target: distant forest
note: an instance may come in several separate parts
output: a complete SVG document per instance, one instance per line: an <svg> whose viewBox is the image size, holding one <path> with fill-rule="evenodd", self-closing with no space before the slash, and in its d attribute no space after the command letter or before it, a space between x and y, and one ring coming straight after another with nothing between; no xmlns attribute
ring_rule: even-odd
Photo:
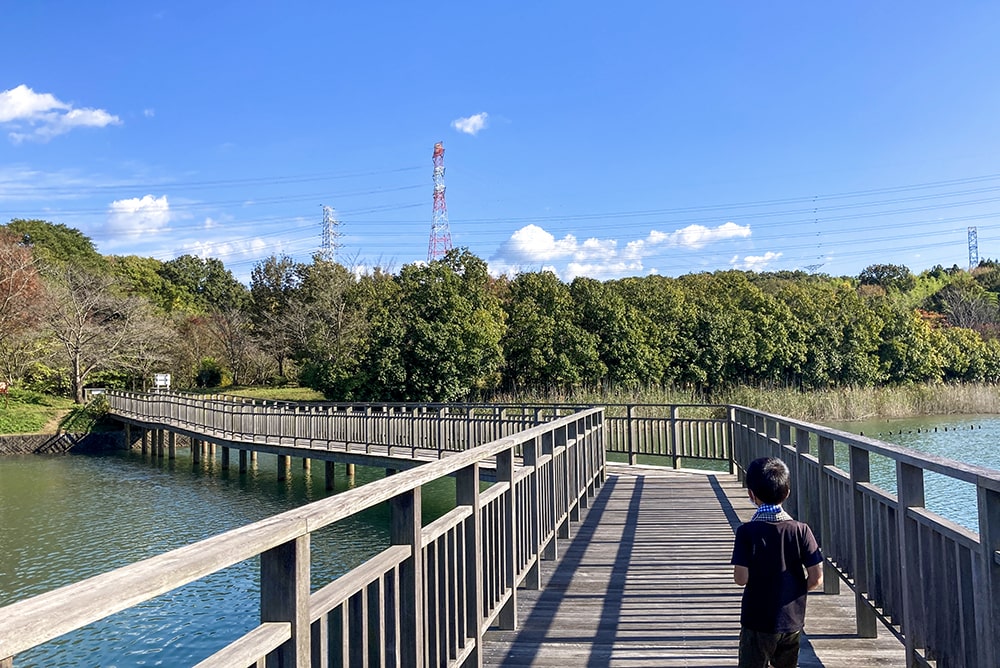
<svg viewBox="0 0 1000 668"><path fill-rule="evenodd" d="M396 274L377 269L360 274L316 255L309 264L274 255L254 266L249 287L239 282L220 260L186 255L169 261L133 256L103 256L80 231L47 221L14 219L0 228L0 377L12 387L82 399L84 386L147 389L155 373L171 373L174 388L300 383L338 401L437 401L486 400L498 394L554 394L578 388L673 387L705 399L736 385L809 389L947 381L1000 381L1000 263L988 259L970 271L939 266L916 275L900 264L872 264L854 278L795 272L758 273L732 270L671 277L652 275L604 281L580 277L566 284L551 272L530 272L511 277L490 277L485 261L463 249L452 250L443 260L405 265Z"/></svg>

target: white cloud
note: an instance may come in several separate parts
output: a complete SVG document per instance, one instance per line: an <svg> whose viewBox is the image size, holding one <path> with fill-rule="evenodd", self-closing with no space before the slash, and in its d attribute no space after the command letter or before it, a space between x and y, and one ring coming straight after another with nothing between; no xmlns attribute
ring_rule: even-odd
<svg viewBox="0 0 1000 668"><path fill-rule="evenodd" d="M30 140L47 141L53 137L63 134L80 127L103 127L122 124L120 118L102 109L77 108L72 105L61 101L50 93L37 93L23 84L14 88L0 92L0 125L6 125L11 129L7 136L15 143Z"/></svg>
<svg viewBox="0 0 1000 668"><path fill-rule="evenodd" d="M699 249L712 242L734 238L745 238L751 235L750 225L741 226L732 222L728 222L715 228L708 228L701 225L693 224L664 236L660 241L665 241L671 245L694 249ZM649 237L663 234L653 231Z"/></svg>
<svg viewBox="0 0 1000 668"><path fill-rule="evenodd" d="M480 131L487 127L488 112L481 112L471 116L454 120L450 125L459 132L475 136Z"/></svg>
<svg viewBox="0 0 1000 668"><path fill-rule="evenodd" d="M157 198L152 195L146 195L140 198L134 198L113 201L109 207L106 229L110 236L124 236L134 238L142 235L155 234L167 230L171 217L169 205L166 194Z"/></svg>
<svg viewBox="0 0 1000 668"><path fill-rule="evenodd" d="M222 259L225 264L236 258L244 259L261 257L269 249L273 250L273 244L269 244L260 238L245 240L215 240L193 241L182 245L183 254L189 254L204 258L215 258Z"/></svg>
<svg viewBox="0 0 1000 668"><path fill-rule="evenodd" d="M734 268L748 270L758 272L765 270L769 264L777 260L782 256L781 252L775 252L768 251L764 255L758 256L745 256L741 261L738 255L734 256L729 262Z"/></svg>
<svg viewBox="0 0 1000 668"><path fill-rule="evenodd" d="M151 108L147 108L143 110L143 115L148 118L151 118L155 116L155 109Z"/></svg>
<svg viewBox="0 0 1000 668"><path fill-rule="evenodd" d="M647 273L659 273L659 269L646 269L642 260L667 248L686 250L697 250L710 243L751 236L750 227L727 222L714 228L693 225L668 233L652 229L645 238L628 241L622 249L616 239L589 238L581 243L573 234L567 234L561 240L539 226L530 224L517 230L503 243L489 260L490 269L495 274L514 274L520 271L536 271L543 266L562 265L561 269L553 271L567 280L584 275L596 278L604 278Z"/></svg>

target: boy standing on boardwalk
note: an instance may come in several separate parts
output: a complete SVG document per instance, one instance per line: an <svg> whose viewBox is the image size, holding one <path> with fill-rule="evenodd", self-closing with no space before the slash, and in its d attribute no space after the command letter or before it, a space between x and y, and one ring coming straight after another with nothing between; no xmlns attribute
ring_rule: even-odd
<svg viewBox="0 0 1000 668"><path fill-rule="evenodd" d="M745 587L742 598L739 668L795 668L798 662L800 633L804 626L807 592L822 586L822 556L814 536L808 525L794 519L780 507L790 493L790 477L788 467L778 458L769 457L754 460L747 469L745 479L749 497L758 509L752 519L737 528L732 558L735 583Z"/></svg>

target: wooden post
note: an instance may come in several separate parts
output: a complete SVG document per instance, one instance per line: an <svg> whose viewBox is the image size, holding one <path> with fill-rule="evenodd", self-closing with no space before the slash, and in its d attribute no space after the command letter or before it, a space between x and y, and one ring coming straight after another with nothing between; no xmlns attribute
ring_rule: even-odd
<svg viewBox="0 0 1000 668"><path fill-rule="evenodd" d="M221 452L221 466L223 471L228 471L230 467L230 452L231 448L227 447L222 447Z"/></svg>
<svg viewBox="0 0 1000 668"><path fill-rule="evenodd" d="M239 453L239 473L243 474L248 471L248 451L240 448Z"/></svg>
<svg viewBox="0 0 1000 668"><path fill-rule="evenodd" d="M144 456L149 450L150 441L148 429L143 428L141 436L141 451Z"/></svg>
<svg viewBox="0 0 1000 668"><path fill-rule="evenodd" d="M977 488L982 571L981 584L976 591L976 636L979 641L978 653L980 665L996 665L1000 659L1000 650L997 646L997 640L1000 635L1000 502L1000 491L988 489L979 484Z"/></svg>
<svg viewBox="0 0 1000 668"><path fill-rule="evenodd" d="M124 424L124 436L126 447L127 449L131 450L133 446L131 431L131 427L130 423L126 422Z"/></svg>
<svg viewBox="0 0 1000 668"><path fill-rule="evenodd" d="M480 549L481 523L480 519L481 511L479 491L479 468L477 463L456 472L456 505L470 506L471 513L464 523L463 554L459 557L465 561L464 575L465 609L464 636L472 638L474 647L463 665L469 668L481 668L483 662L481 649L482 645L483 576L482 569L482 553Z"/></svg>
<svg viewBox="0 0 1000 668"><path fill-rule="evenodd" d="M399 644L398 651L402 666L420 668L424 665L423 572L423 563L421 537L421 489L417 488L393 498L390 502L390 542L394 545L408 545L411 549L411 555L399 566L399 591L400 637L396 639Z"/></svg>
<svg viewBox="0 0 1000 668"><path fill-rule="evenodd" d="M554 435L551 430L544 432L541 436L541 448L542 454L551 456L545 469L545 485L552 497L552 503L540 510L549 514L549 525L554 527L558 518L554 496L556 492L555 475L554 443ZM558 558L558 532L555 532L545 544L541 557L548 560L554 560ZM544 540L546 537L540 535L540 539Z"/></svg>
<svg viewBox="0 0 1000 668"><path fill-rule="evenodd" d="M168 434L168 460L176 460L176 436L175 432L170 431Z"/></svg>
<svg viewBox="0 0 1000 668"><path fill-rule="evenodd" d="M918 665L917 648L924 645L923 612L923 594L924 583L920 582L920 546L919 527L917 522L908 518L908 508L925 506L923 469L897 460L896 465L897 489L897 506L896 513L898 532L898 561L902 586L902 617L900 626L904 637L905 656L907 668Z"/></svg>
<svg viewBox="0 0 1000 668"><path fill-rule="evenodd" d="M284 481L289 479L291 475L291 458L287 455L277 455L277 481Z"/></svg>
<svg viewBox="0 0 1000 668"><path fill-rule="evenodd" d="M834 511L830 506L831 483L825 471L825 467L835 465L834 457L835 453L833 440L821 435L819 439L820 491L819 505L820 509L820 539L821 545L824 549L833 544L833 515ZM840 581L839 574L826 554L823 564L824 584L823 590L825 594L838 594L840 590Z"/></svg>
<svg viewBox="0 0 1000 668"><path fill-rule="evenodd" d="M355 475L355 464L351 463L346 463L346 474L348 478L353 478Z"/></svg>
<svg viewBox="0 0 1000 668"><path fill-rule="evenodd" d="M856 620L858 636L864 638L877 638L877 619L874 609L865 599L864 594L870 592L869 571L871 563L871 551L868 544L871 539L870 530L865 521L865 496L860 485L870 482L870 459L868 450L851 444L850 449L850 468L852 492L852 505L851 514L853 518L853 559L854 567Z"/></svg>
<svg viewBox="0 0 1000 668"><path fill-rule="evenodd" d="M540 494L540 471L538 467L538 457L540 445L540 439L536 437L523 444L523 466L531 471L528 480L528 498L522 500L522 506L527 507L528 529L529 534L527 540L533 555L533 562L525 576L524 585L528 590L539 590L541 586L540 562L541 558L541 511L539 502Z"/></svg>
<svg viewBox="0 0 1000 668"><path fill-rule="evenodd" d="M311 469L311 459L307 458L303 458L302 463L302 467L304 471L310 471Z"/></svg>
<svg viewBox="0 0 1000 668"><path fill-rule="evenodd" d="M310 623L309 606L310 584L310 538L308 533L263 553L260 558L261 622L290 622L292 638L281 646L267 661L268 668L309 668L311 664L310 657Z"/></svg>
<svg viewBox="0 0 1000 668"><path fill-rule="evenodd" d="M679 407L675 405L670 406L669 430L671 445L672 465L675 470L681 468L682 459L681 452L681 438L679 429L678 416Z"/></svg>
<svg viewBox="0 0 1000 668"><path fill-rule="evenodd" d="M553 487L553 502L563 504L557 510L565 511L566 518L557 525L557 537L569 540L571 536L569 516L570 498L569 469L567 442L567 433L565 427L557 427L554 433L555 443L553 461L555 474L558 478L557 483Z"/></svg>
<svg viewBox="0 0 1000 668"><path fill-rule="evenodd" d="M637 454L636 449L638 437L637 429L634 412L636 407L630 404L627 408L627 443L628 463L634 466L637 462Z"/></svg>
<svg viewBox="0 0 1000 668"><path fill-rule="evenodd" d="M328 492L334 490L335 486L335 463L332 461L325 461L325 488Z"/></svg>
<svg viewBox="0 0 1000 668"><path fill-rule="evenodd" d="M512 630L517 628L517 588L515 580L515 566L517 537L516 533L514 509L516 505L513 460L513 448L507 448L496 455L497 483L507 483L508 501L502 505L503 511L502 523L503 543L505 554L503 559L504 571L501 575L503 583L503 589L510 592L510 596L499 612L497 622L500 629L505 630Z"/></svg>
<svg viewBox="0 0 1000 668"><path fill-rule="evenodd" d="M796 455L792 481L796 496L796 518L809 524L811 516L811 496L806 488L804 476L806 470L805 457L810 451L810 432L802 428L795 428L795 443Z"/></svg>

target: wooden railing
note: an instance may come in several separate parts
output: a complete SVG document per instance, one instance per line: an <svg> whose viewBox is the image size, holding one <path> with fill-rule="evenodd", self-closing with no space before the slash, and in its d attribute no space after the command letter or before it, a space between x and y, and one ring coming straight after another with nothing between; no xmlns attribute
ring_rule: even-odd
<svg viewBox="0 0 1000 668"><path fill-rule="evenodd" d="M287 402L252 400L229 396L208 396L168 392L138 393L111 391L106 394L113 415L119 418L196 433L204 438L246 443L265 443L305 449L327 449L330 442L388 447L401 456L413 456L417 451L456 452L514 434L557 417L572 414L584 407L569 405L523 405L443 404Z"/></svg>
<svg viewBox="0 0 1000 668"><path fill-rule="evenodd" d="M443 453L463 450L588 407L572 404L484 404L338 403L255 401L229 396L208 396L170 392L134 393L113 391L106 394L114 416L143 423L164 425L234 442L278 444L298 448L326 449L330 442L386 446L403 456L415 458L418 451ZM644 457L667 460L679 468L682 458L732 462L729 407L720 405L668 404L607 404L605 408L606 452L624 455L632 465Z"/></svg>
<svg viewBox="0 0 1000 668"><path fill-rule="evenodd" d="M576 412L343 493L98 576L0 608L0 668L12 668L19 653L247 559L260 557L260 625L199 664L203 668L276 665L304 668L311 665L426 666L479 665L483 632L492 625L514 628L518 586L540 587L539 559L555 557L558 539L568 537L571 525L605 479L603 412L599 407ZM391 506L390 546L371 559L316 591L310 591L310 539L313 533L383 502ZM456 508L427 526L421 526L421 487L446 476L456 478ZM496 467L496 482L482 491L478 467L489 459Z"/></svg>
<svg viewBox="0 0 1000 668"><path fill-rule="evenodd" d="M826 591L836 591L842 576L855 592L858 634L863 637L875 637L879 615L903 637L908 665L965 666L1000 666L1000 472L963 464L871 439L741 407L733 407L734 458L741 471L756 457L777 456L788 462L795 486L786 507L817 531L827 562ZM978 535L925 508L924 477L928 471L975 486L979 523ZM887 458L894 471L896 493L878 486L871 481L872 456Z"/></svg>

